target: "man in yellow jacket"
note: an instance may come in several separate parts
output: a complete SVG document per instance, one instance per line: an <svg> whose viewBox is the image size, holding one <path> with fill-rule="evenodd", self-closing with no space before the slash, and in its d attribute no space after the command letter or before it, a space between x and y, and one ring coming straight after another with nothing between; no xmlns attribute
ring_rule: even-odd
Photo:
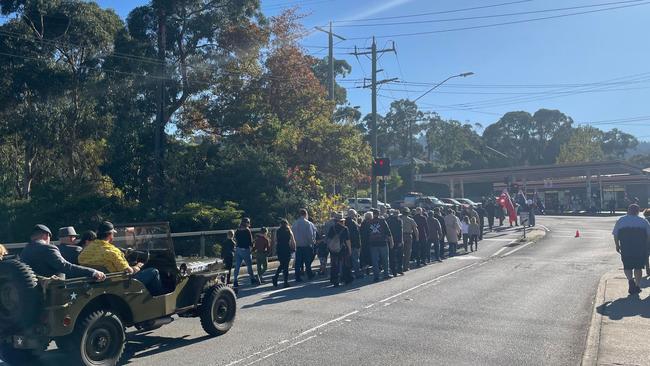
<svg viewBox="0 0 650 366"><path fill-rule="evenodd" d="M79 264L93 268L100 268L105 269L108 273L123 272L134 275L134 278L142 282L149 291L153 297L164 293L161 282L159 271L155 268L150 268L142 269L144 263L138 263L131 267L121 250L112 244L116 232L112 223L105 221L100 224L97 233L97 239L87 245L79 255Z"/></svg>

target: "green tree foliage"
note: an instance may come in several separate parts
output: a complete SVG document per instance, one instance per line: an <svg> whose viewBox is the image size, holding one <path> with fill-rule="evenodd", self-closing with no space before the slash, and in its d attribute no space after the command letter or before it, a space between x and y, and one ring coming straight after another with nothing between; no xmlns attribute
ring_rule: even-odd
<svg viewBox="0 0 650 366"><path fill-rule="evenodd" d="M602 131L590 126L580 126L572 131L569 141L563 145L557 158L557 163L575 163L582 162L599 161L604 159L605 155L602 149Z"/></svg>

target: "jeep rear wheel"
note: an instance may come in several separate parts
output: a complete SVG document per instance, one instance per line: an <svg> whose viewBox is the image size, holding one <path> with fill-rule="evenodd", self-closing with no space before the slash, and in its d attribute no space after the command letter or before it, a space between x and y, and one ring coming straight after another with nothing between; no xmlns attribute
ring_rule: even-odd
<svg viewBox="0 0 650 366"><path fill-rule="evenodd" d="M224 285L217 285L207 290L204 298L199 310L201 324L203 328L209 335L216 336L224 334L229 331L233 324L236 316L236 299L235 294L232 289Z"/></svg>
<svg viewBox="0 0 650 366"><path fill-rule="evenodd" d="M124 351L126 339L123 323L117 315L111 312L103 310L99 310L90 314L83 320L69 339L66 339L64 349L68 349L72 348L77 350L75 353L79 364L87 366L112 366L118 363Z"/></svg>

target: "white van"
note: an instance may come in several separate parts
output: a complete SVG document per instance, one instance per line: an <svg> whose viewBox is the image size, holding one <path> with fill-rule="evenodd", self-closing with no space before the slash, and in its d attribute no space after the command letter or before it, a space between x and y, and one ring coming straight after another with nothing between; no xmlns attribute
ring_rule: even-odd
<svg viewBox="0 0 650 366"><path fill-rule="evenodd" d="M372 203L371 198L349 198L347 201L349 208L354 209L359 212L364 212L368 211L372 209ZM380 209L383 205L387 209L391 209L390 205L384 203L380 201L377 201L377 204Z"/></svg>

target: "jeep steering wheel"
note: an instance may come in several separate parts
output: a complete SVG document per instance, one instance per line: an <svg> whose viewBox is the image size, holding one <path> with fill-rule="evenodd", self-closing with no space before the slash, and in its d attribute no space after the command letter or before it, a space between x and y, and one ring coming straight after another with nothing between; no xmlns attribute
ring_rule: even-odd
<svg viewBox="0 0 650 366"><path fill-rule="evenodd" d="M143 266L147 264L150 258L150 251L148 250L144 251L140 250L136 250L132 248L127 248L123 250L126 258L129 263L139 263L137 262L143 263Z"/></svg>

